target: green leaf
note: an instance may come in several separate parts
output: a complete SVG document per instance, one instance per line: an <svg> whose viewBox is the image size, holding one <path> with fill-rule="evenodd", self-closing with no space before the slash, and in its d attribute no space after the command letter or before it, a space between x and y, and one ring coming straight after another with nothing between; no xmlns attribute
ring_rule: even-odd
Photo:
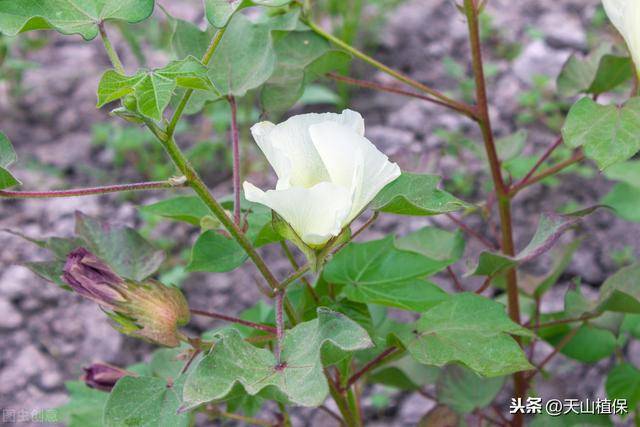
<svg viewBox="0 0 640 427"><path fill-rule="evenodd" d="M580 326L577 332L560 351L563 355L584 363L594 363L605 358L610 356L614 353L617 343L616 337L611 331L597 327L591 324L585 324ZM539 336L553 345L558 345L571 330L571 326L567 325L562 325L561 327L553 328L544 328L539 331Z"/></svg>
<svg viewBox="0 0 640 427"><path fill-rule="evenodd" d="M264 86L261 93L261 101L265 110L276 112L285 111L296 103L304 93L305 87L317 77L331 71L344 68L350 61L351 57L344 52L332 49L330 44L324 39L310 31L299 32L290 32L275 42L274 47L277 58L275 70Z"/></svg>
<svg viewBox="0 0 640 427"><path fill-rule="evenodd" d="M136 98L138 111L145 116L158 121L162 119L162 115L169 103L177 86L197 90L212 90L213 87L207 76L208 69L195 58L190 56L182 60L170 62L167 66L150 71L140 71L132 76L125 76L113 70L109 70L104 73L98 86L98 108L108 103L132 94Z"/></svg>
<svg viewBox="0 0 640 427"><path fill-rule="evenodd" d="M205 0L204 2L206 17L210 24L218 28L225 27L235 12L241 7L246 7L248 2L244 0Z"/></svg>
<svg viewBox="0 0 640 427"><path fill-rule="evenodd" d="M162 217L189 223L193 225L199 226L202 218L210 214L210 211L198 196L179 196L160 201L149 205L143 206L139 208L141 212L157 215Z"/></svg>
<svg viewBox="0 0 640 427"><path fill-rule="evenodd" d="M190 262L187 268L191 271L224 272L230 271L242 265L248 256L242 247L232 238L223 235L219 232L215 230L209 230L199 236L192 250L192 254Z"/></svg>
<svg viewBox="0 0 640 427"><path fill-rule="evenodd" d="M605 55L601 60L595 77L592 83L586 92L593 94L599 94L610 91L633 77L634 69L633 63L629 57L622 57L611 55Z"/></svg>
<svg viewBox="0 0 640 427"><path fill-rule="evenodd" d="M602 198L601 203L612 208L616 215L625 220L635 222L640 222L640 186L632 185L624 182L620 182L615 185L607 195Z"/></svg>
<svg viewBox="0 0 640 427"><path fill-rule="evenodd" d="M119 380L110 395L104 409L103 426L108 427L130 427L134 426L157 427L173 427L188 426L190 421L189 414L177 414L181 401L180 397L183 379L173 384L168 384L166 380L154 377L128 377Z"/></svg>
<svg viewBox="0 0 640 427"><path fill-rule="evenodd" d="M640 371L634 366L629 363L623 363L614 367L609 373L607 377L605 386L608 399L623 399L627 401L629 412L633 412L640 401Z"/></svg>
<svg viewBox="0 0 640 427"><path fill-rule="evenodd" d="M164 252L155 248L136 231L130 227L114 226L76 211L76 234L85 241L88 249L111 267L122 277L136 281L141 281L148 277L156 271L164 260Z"/></svg>
<svg viewBox="0 0 640 427"><path fill-rule="evenodd" d="M386 186L374 199L370 205L371 209L389 213L393 213L402 215L427 216L450 212L468 208L469 205L446 192L437 188L442 178L434 175L422 175L403 172L401 176Z"/></svg>
<svg viewBox="0 0 640 427"><path fill-rule="evenodd" d="M600 310L629 313L640 313L640 288L638 284L640 280L640 262L621 269L613 275L608 278L600 288L600 294L598 306Z"/></svg>
<svg viewBox="0 0 640 427"><path fill-rule="evenodd" d="M246 92L263 84L272 74L275 68L276 59L270 26L265 24L254 24L241 14L236 14L231 20L209 66L209 77L221 95L245 96Z"/></svg>
<svg viewBox="0 0 640 427"><path fill-rule="evenodd" d="M70 399L68 403L56 409L58 418L56 422L63 422L69 427L102 427L102 417L103 409L108 398L109 394L98 390L89 388L84 382L78 381L71 381L65 383Z"/></svg>
<svg viewBox="0 0 640 427"><path fill-rule="evenodd" d="M622 182L638 188L640 188L640 160L633 160L613 165L604 171L604 175L609 179Z"/></svg>
<svg viewBox="0 0 640 427"><path fill-rule="evenodd" d="M4 133L0 132L0 190L22 184L8 171L8 167L18 159L10 141Z"/></svg>
<svg viewBox="0 0 640 427"><path fill-rule="evenodd" d="M505 375L519 371L528 370L532 368L519 345L510 335L530 336L531 332L511 321L505 312L505 307L501 304L477 295L468 293L454 294L447 300L437 305L424 313L416 324L414 333L400 337L409 352L418 362L430 365L443 366L452 362L462 363L480 375L491 377Z"/></svg>
<svg viewBox="0 0 640 427"><path fill-rule="evenodd" d="M558 248L552 256L553 264L548 275L536 285L532 293L534 295L541 296L548 291L548 289L555 285L562 274L569 266L575 252L579 247L582 242L582 239L577 239L572 242L563 248Z"/></svg>
<svg viewBox="0 0 640 427"><path fill-rule="evenodd" d="M562 215L550 213L542 214L540 218L537 230L528 245L514 257L510 257L500 254L485 252L481 253L477 266L468 275L494 276L520 264L533 260L550 250L564 233L572 227L579 223L583 217L591 213L600 206L594 207L571 213Z"/></svg>
<svg viewBox="0 0 640 427"><path fill-rule="evenodd" d="M425 227L418 230L396 240L396 247L399 249L418 253L424 255L428 258L453 264L461 258L464 252L465 244L463 233L460 231L452 232L434 227Z"/></svg>
<svg viewBox="0 0 640 427"><path fill-rule="evenodd" d="M480 377L474 372L460 365L452 365L444 368L438 380L436 387L436 393L438 398L438 402L445 405L460 413L470 413L477 409L481 409L490 405L504 384L505 377L486 378Z"/></svg>
<svg viewBox="0 0 640 427"><path fill-rule="evenodd" d="M351 243L339 252L325 267L323 274L324 280L331 283L345 285L343 292L349 299L359 302L385 305L409 310L422 311L431 307L447 298L447 294L435 285L419 278L435 273L448 266L448 261L433 260L417 253L398 249L395 244L393 236L384 239L362 243Z"/></svg>
<svg viewBox="0 0 640 427"><path fill-rule="evenodd" d="M373 371L368 377L368 381L372 383L381 384L402 390L417 390L428 384L434 384L440 373L440 369L417 363L411 356L405 356L399 359L394 360Z"/></svg>
<svg viewBox="0 0 640 427"><path fill-rule="evenodd" d="M318 319L298 324L295 328L286 331L282 347L281 363L277 362L273 354L268 350L255 347L244 341L236 329L227 329L215 334L216 343L213 347L188 375L184 389L184 401L183 410L193 408L203 403L223 399L228 396L235 384L241 384L249 395L256 395L267 387L279 391L278 399L285 399L295 404L305 406L318 406L326 399L329 390L323 371L321 351L326 342L345 351L354 351L370 347L372 343L366 331L356 323L339 313L323 308L318 308Z"/></svg>
<svg viewBox="0 0 640 427"><path fill-rule="evenodd" d="M120 20L132 23L140 22L150 16L153 11L154 5L154 0L83 0L79 2L74 0L0 0L0 32L11 36L21 32L44 29L54 29L63 34L79 34L86 40L90 40L96 37L98 33L98 24L103 21Z"/></svg>
<svg viewBox="0 0 640 427"><path fill-rule="evenodd" d="M640 98L631 98L621 109L614 105L603 106L585 97L572 106L562 130L563 140L569 147L574 148L582 147L586 156L596 162L600 169L604 169L609 166L629 159L640 150Z"/></svg>

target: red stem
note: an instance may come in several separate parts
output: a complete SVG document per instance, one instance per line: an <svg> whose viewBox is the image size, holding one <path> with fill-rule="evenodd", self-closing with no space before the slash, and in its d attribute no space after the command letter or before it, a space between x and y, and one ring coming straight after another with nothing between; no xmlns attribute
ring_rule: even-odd
<svg viewBox="0 0 640 427"><path fill-rule="evenodd" d="M0 191L0 198L21 199L44 198L52 198L75 197L97 195L120 192L165 189L184 186L184 183L167 181L156 181L152 182L147 182L96 187L92 187L79 189L40 191L14 191L4 190Z"/></svg>
<svg viewBox="0 0 640 427"><path fill-rule="evenodd" d="M562 143L563 141L562 137L559 137L543 154L536 163L526 175L519 182L513 185L517 186L528 181L538 170L541 166L551 155Z"/></svg>
<svg viewBox="0 0 640 427"><path fill-rule="evenodd" d="M266 325L260 324L234 317L218 313L194 309L190 309L191 313L194 314L217 319L239 324L253 328L259 330L266 332L273 333L277 333L276 328Z"/></svg>
<svg viewBox="0 0 640 427"><path fill-rule="evenodd" d="M360 379L363 375L377 366L383 361L397 351L398 351L398 347L389 347L365 365L362 368L349 378L343 390L347 390Z"/></svg>
<svg viewBox="0 0 640 427"><path fill-rule="evenodd" d="M284 290L278 289L275 296L276 300L276 333L277 341L275 350L275 354L278 365L281 361L282 342L284 338L284 319L283 310Z"/></svg>
<svg viewBox="0 0 640 427"><path fill-rule="evenodd" d="M450 266L447 266L447 271L451 278L452 278L455 289L461 292L464 292L465 290L459 279L453 270Z"/></svg>
<svg viewBox="0 0 640 427"><path fill-rule="evenodd" d="M463 222L458 219L454 215L447 213L446 216L468 235L476 239L489 249L493 251L497 250L496 246L491 242L476 232Z"/></svg>
<svg viewBox="0 0 640 427"><path fill-rule="evenodd" d="M240 197L240 161L239 138L239 134L237 120L237 105L234 97L229 95L228 99L231 110L231 131L233 160L233 181L234 203L234 221L238 226L241 220Z"/></svg>

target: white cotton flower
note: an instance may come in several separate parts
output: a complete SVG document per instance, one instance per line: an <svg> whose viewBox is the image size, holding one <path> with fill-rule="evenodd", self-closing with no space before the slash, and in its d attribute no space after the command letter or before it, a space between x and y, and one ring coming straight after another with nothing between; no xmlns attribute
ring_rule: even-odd
<svg viewBox="0 0 640 427"><path fill-rule="evenodd" d="M364 135L364 121L359 113L346 109L340 114L331 113L319 114L307 114L295 116L277 125L270 122L257 123L251 129L254 138L279 178L275 189L264 192L247 181L243 185L246 199L267 206L273 210L289 224L303 242L312 247L322 246L331 238L337 236L358 215L383 187L400 176L400 168L376 148Z"/></svg>
<svg viewBox="0 0 640 427"><path fill-rule="evenodd" d="M640 0L603 0L603 4L606 12L611 21L624 38L626 42L637 69L640 69Z"/></svg>

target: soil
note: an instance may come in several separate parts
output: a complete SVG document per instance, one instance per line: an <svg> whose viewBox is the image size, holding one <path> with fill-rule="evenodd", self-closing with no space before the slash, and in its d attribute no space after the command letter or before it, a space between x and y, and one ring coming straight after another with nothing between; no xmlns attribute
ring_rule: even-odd
<svg viewBox="0 0 640 427"><path fill-rule="evenodd" d="M46 253L12 234L0 234L0 409L47 409L66 402L64 382L78 378L82 367L96 360L125 365L142 360L151 347L116 333L96 306L43 281L21 266L21 262L45 259ZM22 85L26 95L18 100L10 96L8 84L0 81L0 128L13 142L20 159L14 170L29 189L76 187L142 179L132 164L119 171L111 169L112 151L92 145L92 124L110 120L105 111L94 109L97 81L109 62L100 43L50 34L48 46L25 57L40 66L27 71ZM588 50L588 32L599 0L489 0L487 8L493 19L486 57L496 70L489 85L495 131L501 137L518 130L517 116L522 112L518 97L532 86L536 75L555 76L571 52ZM442 152L447 142L435 131L458 132L480 146L482 139L471 122L432 104L388 94L354 90L351 108L361 111L367 122L367 136L406 170L437 173L448 179L462 168L477 176L479 184L487 179L484 163L472 159L458 160ZM404 0L389 16L374 53L382 61L440 90L459 93L456 81L440 63L447 56L467 65L468 51L465 22L450 0ZM31 236L69 236L73 229L73 215L76 210L132 226L141 225L136 206L163 198L163 193L148 193L125 199L115 195L69 199L2 201L0 205L0 229L17 230ZM597 288L617 267L610 255L629 246L640 256L640 227L618 219L605 209L589 217L577 232L586 238L559 286L545 297L543 311L560 310L569 279L580 278L587 290ZM572 201L583 206L595 205L612 185L598 174L588 178L568 173L556 187L540 186L523 191L514 208L517 247L523 248L534 233L539 212L551 211ZM230 274L193 274L183 285L193 306L235 314L262 298L252 283L258 275L250 264ZM581 398L603 396L603 376L611 360L585 367L559 356L549 369L557 373L553 380L542 380L535 386L544 398ZM382 389L375 387L366 391L365 410L371 426L413 426L434 404L420 395L392 394L390 407L383 411L373 409L371 396ZM403 234L431 223L454 229L447 219L412 219L385 216L361 240L371 239L392 231ZM541 152L558 136L543 125L528 125L529 143L524 153ZM162 223L151 235L173 238L186 244L194 241L196 231L186 225ZM295 414L294 426L330 426L336 423L322 411L304 411ZM231 186L226 174L212 173L207 180L216 195L228 194ZM497 47L508 42L521 47L521 53L513 62L499 56ZM354 68L361 78L390 83L389 77L359 64ZM197 2L189 2L189 7L172 5L173 12L186 18L201 18ZM189 328L195 333L218 325L206 319L196 318ZM279 275L287 274L287 265L274 250L264 255L275 261ZM492 228L479 218L470 217L469 224L481 232ZM548 267L548 259L527 267L529 272L540 274ZM470 239L466 254L470 259L484 248ZM117 38L115 43L125 55L125 63L136 62ZM536 358L541 360L551 349L540 344ZM435 279L446 288L450 286L446 276ZM469 201L481 201L478 190ZM180 143L194 143L188 137Z"/></svg>

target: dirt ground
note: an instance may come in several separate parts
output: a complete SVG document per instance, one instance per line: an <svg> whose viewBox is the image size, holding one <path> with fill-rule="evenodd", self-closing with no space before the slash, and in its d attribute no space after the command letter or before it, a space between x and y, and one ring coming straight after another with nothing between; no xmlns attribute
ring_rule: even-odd
<svg viewBox="0 0 640 427"><path fill-rule="evenodd" d="M19 264L23 261L44 259L44 253L25 241L5 232L0 237L0 409L46 409L66 402L63 382L79 377L81 367L97 359L122 366L142 359L150 347L116 333L107 323L106 317L93 304L44 282ZM14 170L29 189L72 187L140 179L132 165L116 172L109 169L113 154L92 144L91 124L111 119L105 113L94 108L97 81L109 62L98 41L87 43L76 37L52 36L48 48L29 54L28 59L41 65L25 73L26 95L16 102L0 82L0 128L13 141L20 160ZM493 19L490 37L521 46L521 54L512 62L497 55L492 43L485 52L495 71L490 80L491 111L497 135L505 136L518 129L517 116L523 111L518 97L533 86L537 74L555 77L571 52L587 50L589 28L599 0L490 0L488 10ZM480 145L480 138L472 123L434 105L389 94L355 91L351 108L361 111L367 122L367 136L406 170L437 173L448 179L463 167L485 180L484 166L478 161L460 161L442 152L446 142L438 131L457 132ZM468 55L465 20L454 8L452 0L417 0L404 2L391 14L381 34L376 56L385 62L434 87L455 93L458 89L449 71L439 63L447 56L464 63ZM131 225L141 224L135 206L163 198L160 192L125 200L116 196L0 202L0 229L18 230L30 236L71 235L75 210ZM616 267L610 255L629 245L640 256L640 228L603 211L590 217L579 232L587 238L562 280L579 277L587 287L596 288ZM514 211L517 247L523 247L534 232L539 211L550 211L571 202L586 206L596 203L611 187L604 178L565 175L557 187L540 186L522 193ZM229 274L193 274L184 285L193 307L237 313L260 298L252 283L256 274L251 265ZM537 383L540 394L548 398L603 396L603 374L610 361L583 367L560 357L550 368L559 374L553 380ZM422 396L397 394L383 414L373 410L368 399L369 426L412 426L433 404ZM391 230L402 233L427 225L431 220L384 217L363 239L369 239ZM558 136L542 125L530 124L527 153L540 152ZM186 243L193 242L197 232L186 225L162 223L154 234L172 237ZM323 413L314 411L298 418L294 425L333 425ZM562 285L544 300L543 311L562 308ZM363 78L388 82L388 78L358 63L354 69ZM163 4L185 18L198 17L197 8L178 7L166 0ZM208 181L216 195L230 192L229 180ZM190 327L196 332L212 327L215 323L197 318ZM467 251L470 256L482 249L470 240ZM469 222L480 231L488 229L478 218ZM106 171L102 179L86 171L93 168ZM453 229L446 219L436 218L434 223ZM545 268L544 262L530 267L534 272ZM538 357L542 358L549 350L540 345ZM279 274L285 274L287 265L280 261ZM445 277L436 280L444 286L449 286ZM279 258L276 253L266 253L267 258Z"/></svg>

